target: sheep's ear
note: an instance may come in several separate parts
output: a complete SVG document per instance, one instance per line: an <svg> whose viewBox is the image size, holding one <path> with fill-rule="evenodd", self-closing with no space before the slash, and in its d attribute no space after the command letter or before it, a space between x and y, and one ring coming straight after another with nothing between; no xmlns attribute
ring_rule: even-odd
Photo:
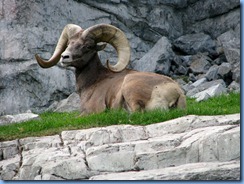
<svg viewBox="0 0 244 184"><path fill-rule="evenodd" d="M107 44L105 43L101 44L97 44L95 48L97 51L101 51L101 50L105 49L105 48Z"/></svg>

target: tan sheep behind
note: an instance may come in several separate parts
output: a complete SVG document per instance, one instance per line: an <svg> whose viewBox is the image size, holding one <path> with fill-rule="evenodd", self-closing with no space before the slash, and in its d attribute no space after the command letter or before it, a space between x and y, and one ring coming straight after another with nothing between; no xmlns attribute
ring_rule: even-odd
<svg viewBox="0 0 244 184"><path fill-rule="evenodd" d="M186 99L183 91L177 83L169 77L153 73L143 72L134 72L136 73L129 74L125 76L120 92L116 94L118 98L115 99L119 100L114 104L124 104L124 108L131 112L140 111L147 111L155 109L167 110L174 107L185 109L186 107ZM121 105L114 105L119 106Z"/></svg>
<svg viewBox="0 0 244 184"><path fill-rule="evenodd" d="M154 88L153 88L150 100L148 102L145 107L145 110L150 110L157 109L168 110L169 108L176 107L183 109L187 108L186 107L186 101L183 92L178 85L179 84L173 83L162 83L162 84L154 86Z"/></svg>

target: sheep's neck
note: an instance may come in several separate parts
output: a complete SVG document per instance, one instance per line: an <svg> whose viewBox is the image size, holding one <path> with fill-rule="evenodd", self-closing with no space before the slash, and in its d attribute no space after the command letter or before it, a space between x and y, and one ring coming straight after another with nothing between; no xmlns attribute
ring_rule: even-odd
<svg viewBox="0 0 244 184"><path fill-rule="evenodd" d="M83 68L82 69L76 68L76 83L78 92L80 92L85 88L89 87L105 77L107 73L109 73L108 69L103 66L97 54L95 54L95 56L89 61L87 65Z"/></svg>

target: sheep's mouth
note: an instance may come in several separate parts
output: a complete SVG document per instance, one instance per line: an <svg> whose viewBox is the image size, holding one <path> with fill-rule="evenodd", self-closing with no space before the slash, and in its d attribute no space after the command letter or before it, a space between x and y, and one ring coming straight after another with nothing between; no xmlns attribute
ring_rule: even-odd
<svg viewBox="0 0 244 184"><path fill-rule="evenodd" d="M73 61L70 59L68 59L61 57L59 63L60 63L62 67L66 67L70 66Z"/></svg>
<svg viewBox="0 0 244 184"><path fill-rule="evenodd" d="M67 61L61 60L60 63L62 67L66 67L71 66L72 61Z"/></svg>
<svg viewBox="0 0 244 184"><path fill-rule="evenodd" d="M67 67L72 66L73 63L79 61L83 60L81 59L83 58L78 58L73 60L72 58L72 60L68 59L68 60L64 58L61 58L59 62L60 63L62 67Z"/></svg>

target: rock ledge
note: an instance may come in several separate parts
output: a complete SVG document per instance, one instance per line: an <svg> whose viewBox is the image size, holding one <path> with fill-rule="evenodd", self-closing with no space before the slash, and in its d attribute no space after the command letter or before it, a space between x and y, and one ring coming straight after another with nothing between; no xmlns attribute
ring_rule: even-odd
<svg viewBox="0 0 244 184"><path fill-rule="evenodd" d="M40 137L32 137L4 142L0 142L0 180L80 180L84 179L99 180L105 179L110 180L140 180L144 179L151 180L240 180L240 114L233 114L231 115L209 116L201 116L191 115L160 123L144 126L120 125L80 130L64 131L59 135Z"/></svg>

